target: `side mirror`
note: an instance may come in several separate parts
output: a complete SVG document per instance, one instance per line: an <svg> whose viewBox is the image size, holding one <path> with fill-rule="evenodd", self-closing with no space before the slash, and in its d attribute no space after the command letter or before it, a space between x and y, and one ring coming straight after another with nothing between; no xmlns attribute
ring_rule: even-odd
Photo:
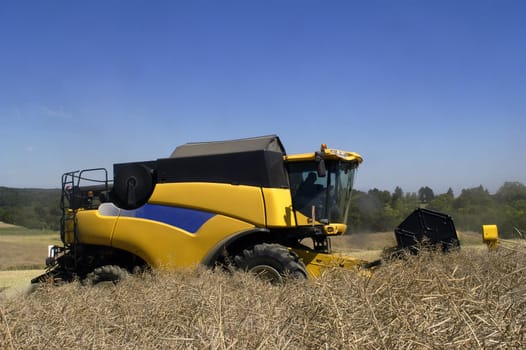
<svg viewBox="0 0 526 350"><path fill-rule="evenodd" d="M322 154L320 153L322 152L316 152L315 160L317 164L317 176L320 177L325 177L326 175L326 169L324 159Z"/></svg>

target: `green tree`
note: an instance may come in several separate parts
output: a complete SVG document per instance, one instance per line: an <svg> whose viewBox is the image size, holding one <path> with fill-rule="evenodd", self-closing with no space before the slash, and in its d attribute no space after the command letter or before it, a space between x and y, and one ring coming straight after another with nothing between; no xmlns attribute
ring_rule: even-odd
<svg viewBox="0 0 526 350"><path fill-rule="evenodd" d="M517 237L518 233L526 234L526 186L519 182L505 182L495 194L495 200L498 204L498 215L497 222L501 236L513 238Z"/></svg>
<svg viewBox="0 0 526 350"><path fill-rule="evenodd" d="M425 187L421 187L418 191L418 197L421 203L427 203L431 202L434 198L435 196L433 191L430 187L426 186Z"/></svg>
<svg viewBox="0 0 526 350"><path fill-rule="evenodd" d="M467 189L463 189L459 197L455 199L454 205L456 209L464 208L468 208L479 209L480 207L491 206L493 203L493 199L489 193L490 192L481 185L478 187Z"/></svg>
<svg viewBox="0 0 526 350"><path fill-rule="evenodd" d="M442 194L435 196L435 197L429 204L428 209L429 209L445 213L452 213L453 211L454 196L449 191L446 193Z"/></svg>
<svg viewBox="0 0 526 350"><path fill-rule="evenodd" d="M394 191L392 196L391 197L391 204L393 208L400 208L404 198L404 194L402 189L400 188L402 187L397 186Z"/></svg>
<svg viewBox="0 0 526 350"><path fill-rule="evenodd" d="M482 186L468 189L463 189L458 197L454 200L453 204L455 220L461 230L480 231L481 225L485 224L496 223L498 218L498 214L495 205L493 197L489 194L489 191Z"/></svg>
<svg viewBox="0 0 526 350"><path fill-rule="evenodd" d="M510 204L516 201L522 200L526 200L526 186L519 182L505 182L498 190L495 195L496 200L502 203Z"/></svg>
<svg viewBox="0 0 526 350"><path fill-rule="evenodd" d="M0 187L0 220L5 222L30 228L35 228L39 229L44 228L58 229L60 225L60 208L59 204L60 198L60 190L56 189L21 189Z"/></svg>

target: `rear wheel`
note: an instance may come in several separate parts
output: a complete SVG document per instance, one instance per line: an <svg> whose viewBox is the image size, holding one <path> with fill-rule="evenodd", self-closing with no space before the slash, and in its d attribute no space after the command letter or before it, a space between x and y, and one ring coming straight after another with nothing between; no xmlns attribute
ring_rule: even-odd
<svg viewBox="0 0 526 350"><path fill-rule="evenodd" d="M115 283L128 277L129 274L127 270L116 265L105 265L94 269L93 271L86 276L86 283L90 285L94 285L103 282L110 282Z"/></svg>
<svg viewBox="0 0 526 350"><path fill-rule="evenodd" d="M252 248L243 250L242 253L234 257L234 262L238 268L256 275L261 278L274 284L282 284L285 278L307 279L307 275L304 264L300 261L298 256L283 246L278 244L271 244L264 243L253 246Z"/></svg>

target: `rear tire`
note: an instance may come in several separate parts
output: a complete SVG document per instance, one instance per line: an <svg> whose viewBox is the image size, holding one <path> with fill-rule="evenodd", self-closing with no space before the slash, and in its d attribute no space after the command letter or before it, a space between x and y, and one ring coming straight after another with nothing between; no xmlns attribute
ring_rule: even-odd
<svg viewBox="0 0 526 350"><path fill-rule="evenodd" d="M94 269L92 272L87 275L85 280L88 285L95 285L99 283L106 282L111 282L114 284L128 277L129 274L127 270L116 265L105 265Z"/></svg>
<svg viewBox="0 0 526 350"><path fill-rule="evenodd" d="M252 273L265 280L276 285L283 284L286 278L303 279L307 279L307 275L305 267L296 254L290 251L284 246L277 244L262 243L254 246L252 248L243 250L242 253L234 257L235 265L240 269Z"/></svg>

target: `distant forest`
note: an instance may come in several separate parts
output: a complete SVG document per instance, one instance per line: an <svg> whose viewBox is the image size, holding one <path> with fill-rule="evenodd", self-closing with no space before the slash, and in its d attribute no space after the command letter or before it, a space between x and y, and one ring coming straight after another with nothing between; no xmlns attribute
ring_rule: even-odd
<svg viewBox="0 0 526 350"><path fill-rule="evenodd" d="M482 186L461 190L460 194L456 195L451 188L445 193L436 195L430 187L421 187L417 193L405 193L398 186L393 193L376 189L369 190L368 192L354 191L349 223L352 232L367 232L390 231L400 224L415 208L422 207L448 214L453 218L457 230L464 231L474 231L481 232L482 224L497 224L499 229L499 236L509 238L526 238L526 186L519 182L505 182L493 196Z"/></svg>
<svg viewBox="0 0 526 350"><path fill-rule="evenodd" d="M0 187L0 221L7 223L23 226L29 228L58 230L60 226L60 219L61 215L60 204L60 199L61 191L58 189L20 189Z"/></svg>
<svg viewBox="0 0 526 350"><path fill-rule="evenodd" d="M505 182L495 194L490 194L488 190L481 186L462 190L457 196L450 188L446 193L436 195L430 187L422 187L416 192L405 193L399 186L392 192L375 188L367 192L359 191L353 191L349 222L350 232L372 232L391 231L407 217L415 208L423 207L445 213L453 217L457 229L461 231L476 231L480 232L482 224L498 224L500 236L511 238L526 235L526 186L519 182ZM60 215L60 189L19 189L0 187L0 221L30 228L58 230Z"/></svg>

